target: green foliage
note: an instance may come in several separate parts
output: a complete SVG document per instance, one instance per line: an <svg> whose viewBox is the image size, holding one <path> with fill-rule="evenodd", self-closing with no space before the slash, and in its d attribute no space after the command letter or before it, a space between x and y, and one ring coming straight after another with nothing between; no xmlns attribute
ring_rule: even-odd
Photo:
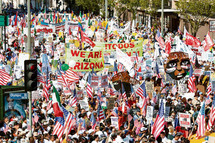
<svg viewBox="0 0 215 143"><path fill-rule="evenodd" d="M180 0L176 3L177 8L180 10L180 13L185 20L191 24L191 27L192 33L195 37L197 32L200 27L200 26L204 25L207 21L209 17L214 17L215 9L215 0Z"/></svg>
<svg viewBox="0 0 215 143"><path fill-rule="evenodd" d="M140 0L140 5L142 9L143 9L152 16L155 16L157 14L157 10L160 9L161 9L161 0ZM169 0L164 0L164 6L167 5Z"/></svg>
<svg viewBox="0 0 215 143"><path fill-rule="evenodd" d="M75 3L78 4L76 5L81 7L85 10L88 10L90 12L94 12L99 11L100 7L101 9L100 4L102 3L101 0L75 0Z"/></svg>

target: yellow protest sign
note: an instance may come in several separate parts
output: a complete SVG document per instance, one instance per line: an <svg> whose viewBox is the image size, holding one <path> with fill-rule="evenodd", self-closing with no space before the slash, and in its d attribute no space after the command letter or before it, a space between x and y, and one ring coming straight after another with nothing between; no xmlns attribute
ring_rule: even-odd
<svg viewBox="0 0 215 143"><path fill-rule="evenodd" d="M95 71L100 71L104 69L104 55L102 50L96 51L87 51L66 49L65 61L67 64L72 60L73 60L77 63L76 64L73 69L75 70L73 71L92 71L92 69L93 67Z"/></svg>

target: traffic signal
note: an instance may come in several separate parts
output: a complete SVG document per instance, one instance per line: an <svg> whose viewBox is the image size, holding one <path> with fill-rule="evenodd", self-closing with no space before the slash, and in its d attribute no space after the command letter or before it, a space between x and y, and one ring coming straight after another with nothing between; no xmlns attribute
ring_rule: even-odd
<svg viewBox="0 0 215 143"><path fill-rule="evenodd" d="M25 89L26 93L28 91L32 91L37 90L37 60L25 60L24 63L24 71L25 85Z"/></svg>

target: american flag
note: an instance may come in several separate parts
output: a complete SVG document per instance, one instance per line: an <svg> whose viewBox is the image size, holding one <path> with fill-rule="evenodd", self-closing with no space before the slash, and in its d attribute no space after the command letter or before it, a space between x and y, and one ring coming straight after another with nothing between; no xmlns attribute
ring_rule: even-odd
<svg viewBox="0 0 215 143"><path fill-rule="evenodd" d="M114 74L117 74L118 70L116 60L114 63Z"/></svg>
<svg viewBox="0 0 215 143"><path fill-rule="evenodd" d="M157 78L160 78L162 78L159 71L159 68L157 62L156 63L156 68ZM162 79L161 80L161 86L164 87L164 83L163 83Z"/></svg>
<svg viewBox="0 0 215 143"><path fill-rule="evenodd" d="M91 74L89 73L88 79L87 86L86 90L89 97L92 98L93 98L93 89L90 84L91 84Z"/></svg>
<svg viewBox="0 0 215 143"><path fill-rule="evenodd" d="M44 84L45 83L44 78L40 70L37 68L37 81Z"/></svg>
<svg viewBox="0 0 215 143"><path fill-rule="evenodd" d="M69 105L72 107L75 105L76 107L77 103L77 100L76 89L74 89L73 94L73 96L71 100L70 101Z"/></svg>
<svg viewBox="0 0 215 143"><path fill-rule="evenodd" d="M64 131L65 135L67 132L69 134L72 128L76 122L76 121L72 114L63 107L62 107L64 115L65 121L64 127Z"/></svg>
<svg viewBox="0 0 215 143"><path fill-rule="evenodd" d="M138 95L143 99L145 100L144 102L146 102L146 92L145 86L145 82L143 82L137 90L136 93Z"/></svg>
<svg viewBox="0 0 215 143"><path fill-rule="evenodd" d="M114 96L115 94L113 89L110 83L109 83L108 87L108 91L107 92L110 96Z"/></svg>
<svg viewBox="0 0 215 143"><path fill-rule="evenodd" d="M67 70L65 76L69 84L71 84L75 82L78 82L79 81L79 77L77 73L72 70L72 68L71 68Z"/></svg>
<svg viewBox="0 0 215 143"><path fill-rule="evenodd" d="M210 82L207 88L207 97L209 97L209 96L212 92L211 82Z"/></svg>
<svg viewBox="0 0 215 143"><path fill-rule="evenodd" d="M56 135L57 135L60 140L62 140L62 136L64 132L64 122L65 122L63 117L56 117L55 120L56 121L53 131L53 133L51 134Z"/></svg>
<svg viewBox="0 0 215 143"><path fill-rule="evenodd" d="M5 70L1 69L0 70L0 85L7 85L7 83L8 83L11 78L12 80L12 78Z"/></svg>
<svg viewBox="0 0 215 143"><path fill-rule="evenodd" d="M196 134L197 138L203 137L205 134L205 102L204 102L200 110L197 118L196 121L198 123L198 127L197 132Z"/></svg>
<svg viewBox="0 0 215 143"><path fill-rule="evenodd" d="M130 84L131 93L131 97L133 97L135 99L136 98L134 90L132 84Z"/></svg>
<svg viewBox="0 0 215 143"><path fill-rule="evenodd" d="M152 133L154 136L156 140L157 138L164 129L164 107L163 100L161 100L160 108L158 114L152 127Z"/></svg>
<svg viewBox="0 0 215 143"><path fill-rule="evenodd" d="M46 109L48 112L49 108L50 110L52 105L52 100L51 99L48 103L48 105Z"/></svg>
<svg viewBox="0 0 215 143"><path fill-rule="evenodd" d="M46 101L49 101L49 91L48 93L49 89L48 86L45 84L44 83L42 94L43 97L45 97Z"/></svg>
<svg viewBox="0 0 215 143"><path fill-rule="evenodd" d="M118 65L118 69L121 73L123 70L123 66L120 62Z"/></svg>
<svg viewBox="0 0 215 143"><path fill-rule="evenodd" d="M193 69L191 64L190 70L188 82L188 88L190 91L191 92L195 92L196 88L195 83L196 78L195 77L193 74Z"/></svg>
<svg viewBox="0 0 215 143"><path fill-rule="evenodd" d="M209 119L207 127L208 130L211 130L211 128L213 125L215 118L215 97L214 95L212 105L209 117Z"/></svg>
<svg viewBox="0 0 215 143"><path fill-rule="evenodd" d="M157 33L155 38L158 42L161 48L163 49L163 48L165 44L165 43L163 39L160 34L160 32L161 31L157 30Z"/></svg>
<svg viewBox="0 0 215 143"><path fill-rule="evenodd" d="M112 110L112 114L114 117L118 117L118 110L119 109L115 108Z"/></svg>
<svg viewBox="0 0 215 143"><path fill-rule="evenodd" d="M69 89L69 86L65 75L64 71L62 71L58 69L57 72L57 78L59 83L61 83L64 87L68 87Z"/></svg>
<svg viewBox="0 0 215 143"><path fill-rule="evenodd" d="M96 121L93 113L91 113L91 119L90 117L91 127L94 131L96 126Z"/></svg>
<svg viewBox="0 0 215 143"><path fill-rule="evenodd" d="M123 83L121 83L122 87L122 96L124 100L125 98L125 101L127 101L127 97L126 92L124 88Z"/></svg>
<svg viewBox="0 0 215 143"><path fill-rule="evenodd" d="M101 106L100 101L99 102L97 110L97 113L99 121L102 121L100 120L105 119L105 116L103 110Z"/></svg>

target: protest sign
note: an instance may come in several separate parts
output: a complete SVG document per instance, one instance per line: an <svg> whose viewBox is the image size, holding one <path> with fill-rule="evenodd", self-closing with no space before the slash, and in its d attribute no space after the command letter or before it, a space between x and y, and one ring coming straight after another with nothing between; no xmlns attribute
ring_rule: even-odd
<svg viewBox="0 0 215 143"><path fill-rule="evenodd" d="M171 107L167 106L166 105L164 113L165 119L165 121L168 117L170 113L170 108Z"/></svg>
<svg viewBox="0 0 215 143"><path fill-rule="evenodd" d="M104 66L104 58L103 51L87 51L75 50L67 49L66 47L66 51L65 60L68 65L70 61L73 60L77 63L76 64L73 69L75 70L73 71L92 71L92 68L94 68L94 71L99 71L103 70Z"/></svg>
<svg viewBox="0 0 215 143"><path fill-rule="evenodd" d="M107 75L103 75L102 77L101 75L101 87L104 88L108 86L108 76Z"/></svg>
<svg viewBox="0 0 215 143"><path fill-rule="evenodd" d="M153 93L154 89L154 83L152 82L145 82L146 90L147 93Z"/></svg>
<svg viewBox="0 0 215 143"><path fill-rule="evenodd" d="M183 94L187 92L187 84L178 84L178 92L181 94Z"/></svg>
<svg viewBox="0 0 215 143"><path fill-rule="evenodd" d="M107 109L113 109L115 103L116 97L107 97L108 101L108 104Z"/></svg>
<svg viewBox="0 0 215 143"><path fill-rule="evenodd" d="M183 99L185 97L188 101L189 98L194 99L194 97L195 93L185 93L181 95Z"/></svg>
<svg viewBox="0 0 215 143"><path fill-rule="evenodd" d="M118 125L119 127L118 122L118 117L111 117L111 126L112 126L118 129L119 128Z"/></svg>
<svg viewBox="0 0 215 143"><path fill-rule="evenodd" d="M99 84L99 78L101 77L94 75L93 74L91 81L91 87L95 87L94 88L98 86Z"/></svg>
<svg viewBox="0 0 215 143"><path fill-rule="evenodd" d="M87 101L85 100L79 100L79 101L81 108L86 109L84 110L89 111L89 106Z"/></svg>
<svg viewBox="0 0 215 143"><path fill-rule="evenodd" d="M38 99L43 97L39 94L39 90L35 91L32 91L32 99Z"/></svg>
<svg viewBox="0 0 215 143"><path fill-rule="evenodd" d="M24 70L24 62L25 60L29 60L30 56L29 53L19 53L18 65L22 67L22 70Z"/></svg>
<svg viewBox="0 0 215 143"><path fill-rule="evenodd" d="M190 114L184 113L179 113L179 123L181 127L190 127L191 125Z"/></svg>
<svg viewBox="0 0 215 143"><path fill-rule="evenodd" d="M153 118L153 106L147 106L147 110L146 114L147 124L150 124Z"/></svg>
<svg viewBox="0 0 215 143"><path fill-rule="evenodd" d="M142 50L142 45L143 41L141 40L142 41L138 41L127 43L111 43L99 42L95 42L96 46L95 48L94 46L94 50L99 50L104 49L104 52L107 53L111 54L111 53L116 51L116 47L117 47L125 53L127 53L128 56L132 56L134 52L135 54L137 51L138 56L142 56L143 51Z"/></svg>

